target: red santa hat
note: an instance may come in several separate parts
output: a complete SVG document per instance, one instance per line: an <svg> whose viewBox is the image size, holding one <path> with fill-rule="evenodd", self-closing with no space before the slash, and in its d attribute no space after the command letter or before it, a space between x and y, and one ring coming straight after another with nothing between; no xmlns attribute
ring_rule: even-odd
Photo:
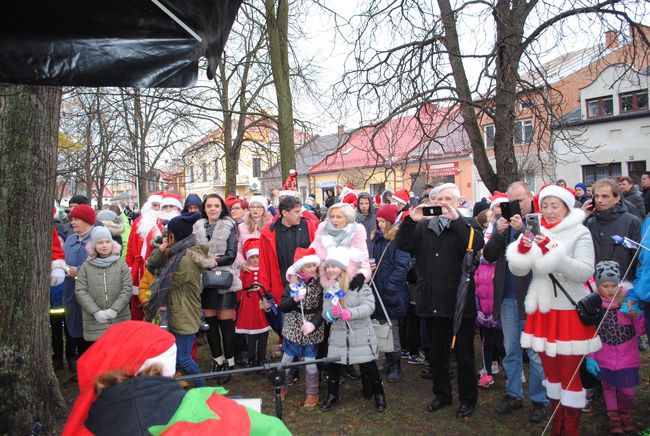
<svg viewBox="0 0 650 436"><path fill-rule="evenodd" d="M183 209L183 206L181 202L181 198L180 194L168 193L164 193L163 196L161 203L161 208L165 206L169 206L169 205L177 207L179 211Z"/></svg>
<svg viewBox="0 0 650 436"><path fill-rule="evenodd" d="M575 204L575 198L573 193L566 188L561 187L556 185L548 185L542 189L539 193L538 203L540 207L545 197L555 197L561 200L567 207L571 211Z"/></svg>
<svg viewBox="0 0 650 436"><path fill-rule="evenodd" d="M102 374L110 371L119 370L133 375L154 365L162 366L162 376L170 377L174 375L176 363L176 348L174 335L151 323L140 321L124 321L112 326L78 359L77 364L79 395L69 416L62 435L90 434L84 426L89 410L96 398L95 385L97 378Z"/></svg>
<svg viewBox="0 0 650 436"><path fill-rule="evenodd" d="M394 194L393 193L391 198L396 201L405 206L409 204L409 197L410 199L409 191L405 189L404 189L396 191Z"/></svg>
<svg viewBox="0 0 650 436"><path fill-rule="evenodd" d="M161 191L149 195L147 202L151 204L152 203L160 203L162 202L164 193Z"/></svg>
<svg viewBox="0 0 650 436"><path fill-rule="evenodd" d="M308 248L297 247L295 251L293 267L296 272L300 271L303 266L310 264L320 265L320 259L316 253L315 249L310 247Z"/></svg>
<svg viewBox="0 0 650 436"><path fill-rule="evenodd" d="M374 197L375 203L377 206L381 206L382 202L381 194L378 194Z"/></svg>
<svg viewBox="0 0 650 436"><path fill-rule="evenodd" d="M358 199L357 193L353 192L349 192L343 197L342 198L342 202L345 203L352 205L354 207L356 207Z"/></svg>
<svg viewBox="0 0 650 436"><path fill-rule="evenodd" d="M297 184L297 180L298 174L295 169L291 169L289 176L285 180L283 185L279 193L279 197L290 196L301 198L300 192L296 190Z"/></svg>
<svg viewBox="0 0 650 436"><path fill-rule="evenodd" d="M490 210L493 210L495 206L496 206L502 203L508 202L508 198L506 193L503 193L498 191L494 191L494 192L491 203L490 204Z"/></svg>
<svg viewBox="0 0 650 436"><path fill-rule="evenodd" d="M244 257L247 261L249 257L256 255L259 256L260 250L260 242L259 238L249 238L244 243L242 249Z"/></svg>

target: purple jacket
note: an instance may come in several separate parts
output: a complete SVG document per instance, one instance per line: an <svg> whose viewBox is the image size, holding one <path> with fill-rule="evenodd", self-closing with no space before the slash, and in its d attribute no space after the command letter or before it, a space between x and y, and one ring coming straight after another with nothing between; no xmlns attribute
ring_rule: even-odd
<svg viewBox="0 0 650 436"><path fill-rule="evenodd" d="M495 273L496 264L491 264L481 258L481 263L475 272L476 295L477 301L480 306L480 311L487 316L492 315L494 302L494 286L493 281Z"/></svg>
<svg viewBox="0 0 650 436"><path fill-rule="evenodd" d="M640 354L638 346L637 337L644 334L644 319L642 315L634 319L620 312L618 303L614 301L610 309L609 313L606 317L599 332L602 344L602 348L589 356L595 359L600 367L615 371L623 369L640 367ZM603 298L603 307L607 308L611 300Z"/></svg>

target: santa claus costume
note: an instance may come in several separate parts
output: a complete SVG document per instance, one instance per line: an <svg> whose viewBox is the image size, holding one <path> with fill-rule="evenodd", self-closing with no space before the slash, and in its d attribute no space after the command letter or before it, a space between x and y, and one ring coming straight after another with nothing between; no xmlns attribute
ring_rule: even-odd
<svg viewBox="0 0 650 436"><path fill-rule="evenodd" d="M532 278L524 303L527 314L525 328L521 338L521 347L532 349L540 354L546 378L544 382L551 404L558 409L555 413L552 434L579 435L579 421L582 408L586 406L586 393L582 386L578 368L583 356L596 351L602 346L595 326L587 326L582 323L575 308L559 287L564 288L574 301L578 301L585 296L584 282L592 277L594 270L594 248L589 230L581 224L586 216L581 209L574 209L574 196L565 189L551 184L540 191L539 200L541 206L545 198L553 197L560 200L568 210L568 214L561 220L551 224L541 217L541 234L544 238L541 242L526 246L521 236L508 247L506 254L510 271L517 276L524 276L532 271ZM551 275L557 280L557 284L553 282Z"/></svg>
<svg viewBox="0 0 650 436"><path fill-rule="evenodd" d="M246 341L248 345L248 352L249 366L257 366L265 362L266 356L266 346L270 327L263 310L261 307L260 289L256 286L259 282L259 266L257 261L255 265L249 262L248 267L248 271L242 270L240 273L240 278L242 282L242 289L237 292L238 309L237 314L236 329L236 333L242 334L246 335ZM257 238L250 238L243 244L243 254L246 262L253 256L259 256L260 250L260 240Z"/></svg>
<svg viewBox="0 0 650 436"><path fill-rule="evenodd" d="M410 213L409 206L410 193L406 189L402 189L395 192L391 197L392 200L395 201L399 209L399 212L395 224L402 222Z"/></svg>
<svg viewBox="0 0 650 436"><path fill-rule="evenodd" d="M163 192L157 192L148 196L148 199L141 209L141 215L133 221L132 228L127 244L127 248L125 260L127 264L131 269L133 288L130 305L132 320L140 320L144 319L144 314L138 300L138 287L146 266L146 260L142 254L146 236L150 229L156 225L160 210L152 210L152 205L160 205L163 198Z"/></svg>

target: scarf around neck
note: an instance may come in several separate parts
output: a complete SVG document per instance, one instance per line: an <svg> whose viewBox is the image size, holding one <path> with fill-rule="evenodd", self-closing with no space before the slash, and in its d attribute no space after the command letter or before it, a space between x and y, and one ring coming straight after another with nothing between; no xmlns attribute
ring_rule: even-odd
<svg viewBox="0 0 650 436"><path fill-rule="evenodd" d="M154 320L157 310L162 306L166 306L168 301L169 293L176 270L181 259L185 254L186 250L197 243L195 234L192 234L173 245L166 254L168 259L166 263L163 267L158 278L152 285L151 290L152 295L147 307L147 316L149 320Z"/></svg>
<svg viewBox="0 0 650 436"><path fill-rule="evenodd" d="M344 227L340 229L336 229L331 222L332 221L326 220L326 233L332 237L334 242L334 246L340 246L349 247L350 244L355 234L356 230L356 223L349 223Z"/></svg>
<svg viewBox="0 0 650 436"><path fill-rule="evenodd" d="M106 268L110 266L121 258L121 256L116 254L112 254L107 257L103 258L96 256L91 258L87 261L92 265L101 268Z"/></svg>

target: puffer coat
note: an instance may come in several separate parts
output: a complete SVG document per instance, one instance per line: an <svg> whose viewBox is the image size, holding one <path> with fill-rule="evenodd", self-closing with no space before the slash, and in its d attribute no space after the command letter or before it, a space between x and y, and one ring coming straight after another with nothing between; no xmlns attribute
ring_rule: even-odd
<svg viewBox="0 0 650 436"><path fill-rule="evenodd" d="M343 307L351 312L351 319L347 322L339 318L334 321L331 325L328 347L328 357L342 357L338 363L348 365L368 362L378 359L378 347L377 340L370 317L375 309L375 302L372 290L368 285L364 284L360 288L348 291L344 298ZM332 306L331 299L324 298L323 309L323 318L327 320L326 313Z"/></svg>

